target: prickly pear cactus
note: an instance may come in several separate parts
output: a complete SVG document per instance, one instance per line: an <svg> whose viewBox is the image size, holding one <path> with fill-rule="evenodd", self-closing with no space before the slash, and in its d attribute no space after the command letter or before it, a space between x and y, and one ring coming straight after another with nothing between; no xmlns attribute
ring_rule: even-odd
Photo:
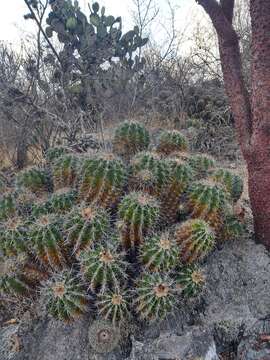
<svg viewBox="0 0 270 360"><path fill-rule="evenodd" d="M210 253L213 249L215 245L215 235L213 231L210 227L204 220L200 219L190 219L178 226L175 231L175 238L180 250L180 257L183 263L192 263L198 261L202 259Z"/></svg>
<svg viewBox="0 0 270 360"><path fill-rule="evenodd" d="M185 136L180 132L176 130L168 131L170 130L164 130L160 135L159 140L158 138L157 152L158 152L163 155L169 155L174 152L180 152L187 151L188 149L188 142Z"/></svg>
<svg viewBox="0 0 270 360"><path fill-rule="evenodd" d="M160 210L159 205L155 198L141 192L132 192L124 197L119 206L118 217L119 217L118 228L121 234L122 242L125 249L129 249L135 246L137 246L143 243L145 237L149 231L153 230L154 226L156 225L159 218Z"/></svg>
<svg viewBox="0 0 270 360"><path fill-rule="evenodd" d="M120 125L115 131L113 142L113 152L118 155L126 159L129 159L137 153L147 149L150 143L150 137L149 133L144 126L139 123L135 122L130 122L126 121Z"/></svg>

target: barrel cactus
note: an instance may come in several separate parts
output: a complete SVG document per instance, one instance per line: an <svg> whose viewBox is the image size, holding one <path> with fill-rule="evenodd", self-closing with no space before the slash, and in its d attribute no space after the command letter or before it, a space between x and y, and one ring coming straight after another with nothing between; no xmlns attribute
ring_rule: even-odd
<svg viewBox="0 0 270 360"><path fill-rule="evenodd" d="M169 271L174 269L179 262L179 250L177 246L169 232L164 232L166 233L157 234L149 237L143 245L141 249L140 257L141 261L144 265L149 271L158 271L156 272L165 271Z"/></svg>
<svg viewBox="0 0 270 360"><path fill-rule="evenodd" d="M69 270L64 270L63 272L57 273L53 275L53 277L43 284L41 291L48 311L51 315L58 319L66 321L70 321L74 320L87 311L89 307L89 297L86 293L81 284L81 280Z"/></svg>
<svg viewBox="0 0 270 360"><path fill-rule="evenodd" d="M101 318L111 321L114 325L118 323L123 321L127 321L130 317L130 311L129 307L130 297L128 292L121 289L117 289L114 291L108 291L102 294L99 294L97 303L98 313Z"/></svg>
<svg viewBox="0 0 270 360"><path fill-rule="evenodd" d="M54 213L60 213L58 212L64 213L70 211L74 205L77 199L77 194L75 190L71 188L62 188L58 190L57 190L48 198L47 205L49 212Z"/></svg>
<svg viewBox="0 0 270 360"><path fill-rule="evenodd" d="M214 173L210 176L214 181L223 185L230 195L233 201L236 202L239 200L243 192L243 181L240 176L239 176L231 171L226 169L220 168L213 172Z"/></svg>
<svg viewBox="0 0 270 360"><path fill-rule="evenodd" d="M14 217L9 219L5 222L0 224L0 248L4 255L8 256L15 255L25 252L27 248L27 233L28 227L25 220L20 217Z"/></svg>
<svg viewBox="0 0 270 360"><path fill-rule="evenodd" d="M49 148L46 153L46 158L47 162L51 164L56 160L62 156L66 154L71 152L70 149L64 146L54 146L56 147Z"/></svg>
<svg viewBox="0 0 270 360"><path fill-rule="evenodd" d="M127 172L122 161L116 158L111 154L100 154L90 158L85 158L82 165L81 180L79 187L79 195L80 199L90 203L94 203L103 207L113 207L119 200L126 182L127 176Z"/></svg>
<svg viewBox="0 0 270 360"><path fill-rule="evenodd" d="M10 193L8 194L6 194L1 197L0 198L0 221L6 220L9 218L17 215L17 206L14 194Z"/></svg>
<svg viewBox="0 0 270 360"><path fill-rule="evenodd" d="M238 238L243 234L244 229L244 225L238 220L236 216L232 215L227 215L224 220L224 222L221 230L218 234L218 240L224 241L225 240L233 239Z"/></svg>
<svg viewBox="0 0 270 360"><path fill-rule="evenodd" d="M132 192L125 196L121 202L119 206L118 215L120 221L118 223L118 228L120 231L123 244L125 249L129 249L134 246L137 246L143 243L145 237L149 231L153 229L157 222L159 218L160 209L157 201L151 196L147 194L140 192Z"/></svg>
<svg viewBox="0 0 270 360"><path fill-rule="evenodd" d="M192 265L181 268L176 274L176 281L177 285L181 291L181 294L185 297L189 298L197 296L202 290L205 283L205 277L201 270L195 265Z"/></svg>
<svg viewBox="0 0 270 360"><path fill-rule="evenodd" d="M164 130L160 135L158 140L157 151L158 152L164 155L169 155L172 153L177 151L180 152L186 151L188 148L188 142L185 136L180 132L176 130L168 131L170 130Z"/></svg>
<svg viewBox="0 0 270 360"><path fill-rule="evenodd" d="M190 156L188 160L188 163L193 170L196 175L197 179L198 177L202 178L208 175L209 175L210 171L215 168L216 164L214 158L207 154L197 154Z"/></svg>
<svg viewBox="0 0 270 360"><path fill-rule="evenodd" d="M18 188L26 189L38 195L41 195L48 191L49 187L49 179L48 175L44 169L34 166L29 168L28 168L19 172L16 177L16 181Z"/></svg>
<svg viewBox="0 0 270 360"><path fill-rule="evenodd" d="M63 188L72 187L75 185L77 179L80 163L79 157L73 154L64 154L55 160L52 165L52 172L54 188L55 190Z"/></svg>
<svg viewBox="0 0 270 360"><path fill-rule="evenodd" d="M200 219L190 219L181 224L176 227L175 232L175 238L180 250L180 257L183 263L192 263L198 261L202 259L212 251L215 245L215 235L213 231L210 227L204 220Z"/></svg>
<svg viewBox="0 0 270 360"><path fill-rule="evenodd" d="M126 272L127 268L127 264L124 258L124 254L118 251L116 244L107 243L106 245L98 244L94 247L87 251L81 253L80 258L81 267L81 271L90 289L94 292L98 292L102 293L109 289L118 289L121 283L125 280L127 276Z"/></svg>
<svg viewBox="0 0 270 360"><path fill-rule="evenodd" d="M113 142L113 149L114 153L124 158L129 159L138 152L145 150L148 148L150 141L150 137L149 133L144 126L139 123L135 122L131 122L125 121L119 126L117 128L114 135Z"/></svg>
<svg viewBox="0 0 270 360"><path fill-rule="evenodd" d="M136 312L142 320L146 320L150 322L159 321L165 318L174 310L177 303L177 287L175 281L167 276L159 273L144 273L141 278L138 282L136 286L136 294L134 303Z"/></svg>
<svg viewBox="0 0 270 360"><path fill-rule="evenodd" d="M69 246L72 245L74 254L80 251L89 248L93 244L101 240L104 236L108 235L109 230L110 226L110 218L108 213L104 209L96 207L91 206L81 205L81 206L73 208L73 210L68 214L64 224L64 228L66 235L66 242Z"/></svg>

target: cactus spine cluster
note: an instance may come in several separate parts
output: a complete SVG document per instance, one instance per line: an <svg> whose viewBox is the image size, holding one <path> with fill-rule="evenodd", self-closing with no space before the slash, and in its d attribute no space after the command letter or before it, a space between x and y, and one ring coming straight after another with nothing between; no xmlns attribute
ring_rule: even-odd
<svg viewBox="0 0 270 360"><path fill-rule="evenodd" d="M52 163L57 159L66 154L70 152L70 151L67 147L61 146L57 146L55 147L49 148L46 153L46 158L47 162Z"/></svg>
<svg viewBox="0 0 270 360"><path fill-rule="evenodd" d="M164 130L160 135L158 142L157 149L158 152L164 155L169 155L174 152L180 152L187 151L188 147L188 142L185 136L180 132L176 130L168 131L170 130Z"/></svg>
<svg viewBox="0 0 270 360"><path fill-rule="evenodd" d="M157 201L151 196L147 194L140 192L132 192L125 196L119 205L119 209L118 213L119 219L118 227L121 233L122 242L125 249L129 249L135 246L142 244L146 235L153 229L157 222L159 218L160 209Z"/></svg>
<svg viewBox="0 0 270 360"><path fill-rule="evenodd" d="M150 136L148 131L139 123L135 122L131 122L125 121L116 129L113 140L113 151L118 155L124 158L129 159L138 152L142 151L147 149L150 143Z"/></svg>
<svg viewBox="0 0 270 360"><path fill-rule="evenodd" d="M183 263L192 263L202 259L212 251L215 245L215 235L213 231L210 227L204 220L200 219L190 219L180 225L176 228L175 235L176 240L180 250L180 256Z"/></svg>

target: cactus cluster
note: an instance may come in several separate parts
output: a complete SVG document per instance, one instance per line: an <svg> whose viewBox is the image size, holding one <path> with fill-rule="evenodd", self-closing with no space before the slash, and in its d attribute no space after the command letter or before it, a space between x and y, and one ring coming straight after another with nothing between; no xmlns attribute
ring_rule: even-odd
<svg viewBox="0 0 270 360"><path fill-rule="evenodd" d="M33 298L41 296L49 313L58 319L69 321L90 310L99 318L90 336L93 340L93 346L100 346L100 350L105 352L117 343L116 327L136 317L142 321L161 321L174 311L181 302L200 295L206 280L200 269L200 263L207 260L218 244L240 236L243 226L233 213L242 190L241 179L224 169L216 169L214 160L206 155L192 155L187 152L187 142L179 132L164 131L156 148L146 151L149 144L149 135L141 124L123 123L115 133L114 148L117 154L99 152L90 154L86 153L79 155L64 148L55 148L47 152L43 168L32 168L19 173L9 192L0 197L0 292L15 298L24 296ZM76 22L67 19L66 26L71 33ZM180 211L181 207L186 209L184 213Z"/></svg>

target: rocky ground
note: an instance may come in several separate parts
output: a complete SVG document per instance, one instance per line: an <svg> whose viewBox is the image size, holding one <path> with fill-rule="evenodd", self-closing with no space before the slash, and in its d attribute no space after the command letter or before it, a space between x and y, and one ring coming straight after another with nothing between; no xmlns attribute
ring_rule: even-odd
<svg viewBox="0 0 270 360"><path fill-rule="evenodd" d="M27 311L19 323L4 325L0 331L0 360L9 360L119 360L123 359L136 360L214 360L218 359L265 360L270 359L270 319L266 319L270 311L270 258L263 246L254 243L251 235L237 241L226 243L221 249L217 249L210 257L204 265L204 270L208 280L206 290L200 299L192 304L181 304L176 315L159 326L139 326L130 330L124 329L123 334L110 334L114 349L110 352L101 354L103 343L93 335L89 336L89 329L93 324L93 320L88 317L71 324L65 324L46 317L41 314L33 318Z"/></svg>

